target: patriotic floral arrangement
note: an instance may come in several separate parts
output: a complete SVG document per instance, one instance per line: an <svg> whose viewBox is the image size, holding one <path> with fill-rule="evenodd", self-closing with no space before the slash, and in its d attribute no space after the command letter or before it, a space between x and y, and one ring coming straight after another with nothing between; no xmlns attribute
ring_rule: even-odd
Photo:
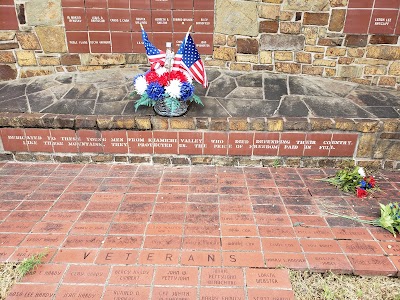
<svg viewBox="0 0 400 300"><path fill-rule="evenodd" d="M193 102L203 105L201 99L194 94L194 86L191 79L194 79L205 87L207 87L208 83L204 65L201 60L200 55L192 38L189 33L191 30L191 26L175 56L171 49L166 52L160 50L149 41L148 36L141 24L143 45L144 44L147 56L151 65L151 70L143 74L138 75L133 79L134 93L141 96L135 104L136 111L140 105L153 106L161 103L167 107L172 112L176 111L180 107L182 103Z"/></svg>
<svg viewBox="0 0 400 300"><path fill-rule="evenodd" d="M333 215L362 223L371 225L385 229L392 233L395 238L396 236L396 231L400 234L400 207L398 203L390 203L386 205L379 203L380 207L380 217L374 220L364 220L357 218L345 215L343 215L327 211L326 212Z"/></svg>
<svg viewBox="0 0 400 300"><path fill-rule="evenodd" d="M135 110L137 110L140 105L154 106L157 101L163 100L166 106L168 106L171 111L175 111L179 106L181 101L184 102L194 102L203 106L203 104L200 98L194 94L194 86L190 74L183 70L173 71L169 71L164 67L160 67L155 70L150 70L146 73L137 75L133 80L134 92L142 97L135 103Z"/></svg>
<svg viewBox="0 0 400 300"><path fill-rule="evenodd" d="M320 179L329 183L341 190L348 193L355 193L358 198L363 198L379 190L374 177L366 175L364 168L356 166L354 169L346 169L338 171L335 176L328 178Z"/></svg>

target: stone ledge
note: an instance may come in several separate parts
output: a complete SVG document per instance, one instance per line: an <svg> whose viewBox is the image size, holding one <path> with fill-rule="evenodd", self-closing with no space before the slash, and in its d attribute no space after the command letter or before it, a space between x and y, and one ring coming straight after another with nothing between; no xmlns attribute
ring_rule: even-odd
<svg viewBox="0 0 400 300"><path fill-rule="evenodd" d="M0 127L19 128L73 129L111 130L138 130L142 131L153 130L193 130L226 131L246 131L250 130L271 132L280 131L346 131L367 133L378 132L393 132L395 133L400 131L400 119L375 119L338 118L292 117L245 118L231 117L224 118L200 117L191 117L169 118L150 116L132 116L108 115L90 116L57 114L25 113L20 113L0 112Z"/></svg>
<svg viewBox="0 0 400 300"><path fill-rule="evenodd" d="M277 157L273 156L267 157L253 157L253 158L237 156L212 156L180 155L176 156L164 155L158 155L154 156L150 155L106 154L54 154L21 152L16 153L10 152L0 154L0 161L41 162L66 163L113 163L136 164L144 164L181 165L208 165L231 166L277 167L293 167L312 168L316 167L325 168L340 168L357 165L374 169L389 169L400 170L400 162L391 160L372 160L364 159L350 160L345 158L307 157L300 158L298 157Z"/></svg>

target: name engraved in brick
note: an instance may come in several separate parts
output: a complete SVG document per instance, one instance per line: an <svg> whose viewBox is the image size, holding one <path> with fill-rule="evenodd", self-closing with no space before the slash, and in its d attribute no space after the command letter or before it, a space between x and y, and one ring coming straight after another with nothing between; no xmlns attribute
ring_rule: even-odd
<svg viewBox="0 0 400 300"><path fill-rule="evenodd" d="M204 286L242 286L244 282L243 272L242 269L217 268L205 268L202 270L201 281L201 285Z"/></svg>
<svg viewBox="0 0 400 300"><path fill-rule="evenodd" d="M166 285L197 285L198 269L195 267L183 267L179 268L167 267L159 267L157 270L155 280L155 284Z"/></svg>

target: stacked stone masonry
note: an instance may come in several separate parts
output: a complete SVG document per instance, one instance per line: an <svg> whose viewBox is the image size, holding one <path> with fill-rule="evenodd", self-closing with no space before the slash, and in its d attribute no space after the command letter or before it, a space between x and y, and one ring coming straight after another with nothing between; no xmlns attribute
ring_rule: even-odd
<svg viewBox="0 0 400 300"><path fill-rule="evenodd" d="M291 0L214 0L214 30L212 55L204 55L205 66L241 71L269 71L278 73L303 74L326 77L369 85L377 85L400 89L400 15L397 1L389 1L395 5L389 8L372 7L367 12L367 7L360 8L375 20L374 24L366 24L362 30L351 19L353 15L361 12L356 0L311 0L307 1ZM0 2L0 72L0 80L7 80L63 72L96 70L113 67L136 66L147 64L147 57L142 53L70 53L68 48L62 0L8 0ZM387 18L380 17L383 10L387 10Z"/></svg>
<svg viewBox="0 0 400 300"><path fill-rule="evenodd" d="M400 119L394 119L306 118L282 117L260 118L186 118L172 119L159 117L99 116L85 116L41 114L0 113L0 160L74 162L90 163L103 162L136 163L159 163L167 165L193 165L200 164L242 166L276 166L281 165L301 167L340 167L357 164L366 167L392 169L400 169ZM170 146L161 145L157 143L166 143Z"/></svg>

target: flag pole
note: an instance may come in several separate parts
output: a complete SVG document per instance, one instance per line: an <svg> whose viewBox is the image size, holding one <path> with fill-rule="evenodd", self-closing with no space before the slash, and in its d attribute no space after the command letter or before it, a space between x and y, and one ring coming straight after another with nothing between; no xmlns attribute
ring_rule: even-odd
<svg viewBox="0 0 400 300"><path fill-rule="evenodd" d="M144 30L142 23L139 23L139 24L141 28L141 30Z"/></svg>

